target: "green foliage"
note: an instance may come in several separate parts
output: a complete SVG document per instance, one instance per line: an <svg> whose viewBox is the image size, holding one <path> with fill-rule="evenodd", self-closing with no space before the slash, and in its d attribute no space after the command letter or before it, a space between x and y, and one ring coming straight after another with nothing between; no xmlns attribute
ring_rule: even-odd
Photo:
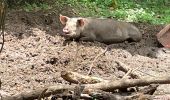
<svg viewBox="0 0 170 100"><path fill-rule="evenodd" d="M43 10L41 9L45 10L50 8L50 6L49 5L45 3L41 3L37 4L35 3L31 4L29 3L25 3L23 7L24 10L28 12L30 11L34 11Z"/></svg>
<svg viewBox="0 0 170 100"><path fill-rule="evenodd" d="M119 20L123 20L131 22L145 22L153 24L163 24L170 23L170 11L169 7L170 5L170 1L168 0L64 0L66 1L62 0L7 0L9 6L16 6L18 5L23 7L25 11L35 11L40 10L49 9L52 7L64 7L65 5L69 5L73 7L76 12L79 12L79 16L94 17L111 17ZM50 7L48 2L53 2L51 6Z"/></svg>
<svg viewBox="0 0 170 100"><path fill-rule="evenodd" d="M73 6L80 6L79 8L80 16L84 16L101 17L111 17L115 18L119 20L123 20L131 22L145 22L153 24L163 24L170 23L170 13L169 6L170 2L167 0L66 0ZM116 6L116 10L115 8Z"/></svg>

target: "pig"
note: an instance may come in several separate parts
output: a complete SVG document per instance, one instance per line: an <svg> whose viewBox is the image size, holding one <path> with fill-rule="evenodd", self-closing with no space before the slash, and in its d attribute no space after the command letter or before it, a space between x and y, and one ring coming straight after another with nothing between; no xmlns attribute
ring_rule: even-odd
<svg viewBox="0 0 170 100"><path fill-rule="evenodd" d="M60 21L64 26L62 35L67 39L72 39L84 41L96 41L108 44L124 42L125 41L129 41L138 42L141 40L142 36L142 35L138 29L136 27L129 23L118 21L108 18L81 18L83 17L70 18L66 16L64 16L60 14L60 18L59 16Z"/></svg>

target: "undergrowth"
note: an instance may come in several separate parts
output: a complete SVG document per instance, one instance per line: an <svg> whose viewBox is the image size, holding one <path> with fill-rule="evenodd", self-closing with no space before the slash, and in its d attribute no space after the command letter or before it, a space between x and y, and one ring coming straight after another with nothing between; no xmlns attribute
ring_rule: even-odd
<svg viewBox="0 0 170 100"><path fill-rule="evenodd" d="M33 11L50 9L57 6L58 8L58 6L62 7L62 5L67 5L72 6L73 9L77 12L78 12L77 16L90 17L105 17L114 18L118 20L124 20L128 22L144 22L152 24L166 24L170 23L170 8L169 10L170 2L167 0L64 0L52 0L52 2L54 3L50 4L45 0L20 0L20 3L19 0L16 4L18 3L25 11ZM15 1L17 0L12 0Z"/></svg>
<svg viewBox="0 0 170 100"><path fill-rule="evenodd" d="M144 22L154 24L165 24L170 23L170 16L169 1L163 2L165 0L138 0L138 2L134 0L67 0L67 2L71 4L74 8L75 6L79 8L78 11L80 16L84 16L101 17L108 17L115 18L119 20L124 20L130 22Z"/></svg>

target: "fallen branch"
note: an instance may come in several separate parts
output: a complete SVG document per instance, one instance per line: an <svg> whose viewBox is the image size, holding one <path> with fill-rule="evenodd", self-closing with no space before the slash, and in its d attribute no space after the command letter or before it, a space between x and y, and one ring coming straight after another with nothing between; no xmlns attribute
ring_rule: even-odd
<svg viewBox="0 0 170 100"><path fill-rule="evenodd" d="M156 78L140 79L123 79L114 81L104 82L93 84L86 84L81 86L84 86L84 90L81 92L87 94L90 92L88 91L95 90L101 90L109 92L109 91L111 92L115 90L116 89L126 88L130 87L139 86L144 86L152 84L170 84L170 77L161 77L163 78L159 77L161 78ZM42 95L42 92L46 89L48 90L44 93L45 98L46 97L47 97L53 94L53 95L55 94L60 94L58 93L62 94L64 91L68 91L68 90L72 91L76 88L75 87L74 85L57 85L55 86L51 86L47 88L45 88L39 89L29 92L24 92L20 94L9 97L4 98L3 100L33 100L38 98L41 93Z"/></svg>
<svg viewBox="0 0 170 100"><path fill-rule="evenodd" d="M73 63L73 66L76 67L77 63L78 53L79 43L75 42L76 44L76 50Z"/></svg>
<svg viewBox="0 0 170 100"><path fill-rule="evenodd" d="M1 88L2 82L0 78L0 90Z"/></svg>
<svg viewBox="0 0 170 100"><path fill-rule="evenodd" d="M7 4L5 0L2 0L0 3L0 28L1 32L0 37L2 34L2 41L1 45L0 52L1 53L4 46L5 38L4 32L5 28L5 21L7 6Z"/></svg>
<svg viewBox="0 0 170 100"><path fill-rule="evenodd" d="M39 89L34 90L29 92L23 92L19 94L11 96L7 96L5 97L1 96L3 97L2 100L31 100L38 99L38 98L43 92L43 91L47 89L48 90L44 93L44 97L47 97L51 95L57 94L61 94L65 92L65 91L72 90L76 87L75 86L69 85L65 85L59 84L61 85L52 86Z"/></svg>
<svg viewBox="0 0 170 100"><path fill-rule="evenodd" d="M76 84L80 83L83 84L91 84L103 82L108 82L108 80L105 80L100 78L87 76L81 74L75 73L77 72L66 71L62 71L61 73L61 77L65 80L71 83L75 83Z"/></svg>
<svg viewBox="0 0 170 100"><path fill-rule="evenodd" d="M170 77L159 77L161 78L156 77L158 78L154 78L140 79L123 79L114 81L104 82L93 84L89 84L85 85L85 90L92 89L98 90L109 91L111 92L115 90L116 89L126 88L130 87L141 86L146 86L152 84L170 84Z"/></svg>

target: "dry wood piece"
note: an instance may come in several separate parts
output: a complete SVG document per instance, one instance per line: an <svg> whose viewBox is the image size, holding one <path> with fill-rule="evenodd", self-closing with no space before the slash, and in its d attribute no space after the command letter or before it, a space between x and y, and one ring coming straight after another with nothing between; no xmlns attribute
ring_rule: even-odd
<svg viewBox="0 0 170 100"><path fill-rule="evenodd" d="M158 78L154 78L140 79L124 79L112 81L107 82L103 82L94 84L89 84L85 85L85 89L83 90L94 89L106 91L110 91L111 92L115 90L116 89L126 88L130 87L141 86L146 86L152 84L170 84L170 77L159 77L161 78L156 77Z"/></svg>
<svg viewBox="0 0 170 100"><path fill-rule="evenodd" d="M10 96L6 97L8 96L2 98L2 100L31 100L38 99L38 98L43 92L43 91L47 89L48 90L44 93L44 97L47 97L54 94L59 94L60 93L61 94L65 92L65 91L72 90L76 87L75 86L69 85L65 85L59 84L61 85L52 86L39 89L28 92L24 92L16 95Z"/></svg>
<svg viewBox="0 0 170 100"><path fill-rule="evenodd" d="M131 71L131 67L126 65L123 63L119 61L114 61L119 65L115 67L117 67L117 69L119 69L125 72L125 73L129 72L130 69ZM135 74L132 70L132 72L128 73L131 77L136 79L140 79L139 75Z"/></svg>
<svg viewBox="0 0 170 100"><path fill-rule="evenodd" d="M170 84L170 77L162 77L158 78L154 78L140 79L124 79L113 81L104 82L93 84L85 84L81 86L84 86L84 91L83 89L82 93L89 94L89 91L94 90L101 90L109 92L109 91L111 92L115 90L116 89L126 88L130 87L139 86L145 86L151 84ZM31 100L38 99L38 97L42 94L45 89L47 89L47 90L44 94L45 97L56 94L61 94L65 92L66 91L70 91L68 90L72 91L76 88L75 87L74 85L55 85L57 86L52 86L45 88L34 90L30 92L24 92L20 94L9 97L3 98L3 100Z"/></svg>
<svg viewBox="0 0 170 100"><path fill-rule="evenodd" d="M132 69L128 69L130 70L121 78L124 79L129 77L127 76L131 74L133 70Z"/></svg>
<svg viewBox="0 0 170 100"><path fill-rule="evenodd" d="M83 84L91 84L103 82L107 82L109 81L100 78L87 76L85 75L79 74L75 72L67 71L62 71L61 73L61 77L65 80L71 83L75 83L76 84L80 83Z"/></svg>
<svg viewBox="0 0 170 100"><path fill-rule="evenodd" d="M5 0L1 0L0 3L0 31L1 29L0 34L0 38L2 34L2 43L0 43L1 44L0 53L1 53L4 45L5 39L4 31L5 29L5 20L6 14L7 4Z"/></svg>

